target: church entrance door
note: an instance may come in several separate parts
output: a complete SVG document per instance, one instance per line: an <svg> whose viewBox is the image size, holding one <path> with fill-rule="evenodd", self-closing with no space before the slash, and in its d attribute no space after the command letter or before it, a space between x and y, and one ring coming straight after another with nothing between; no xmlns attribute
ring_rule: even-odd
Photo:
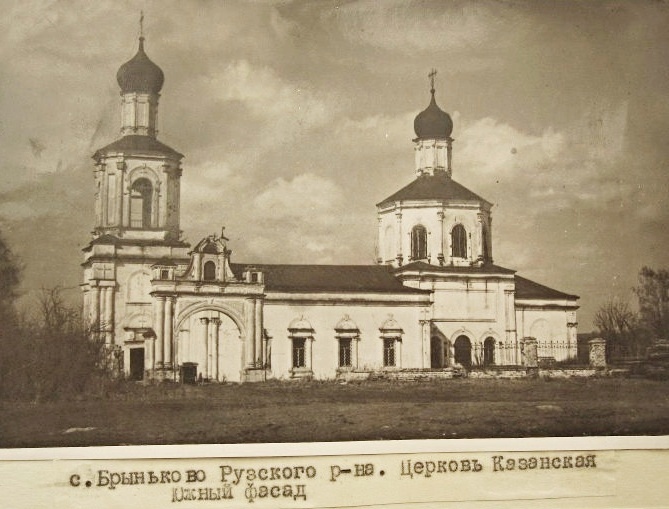
<svg viewBox="0 0 669 509"><path fill-rule="evenodd" d="M145 363L144 354L144 348L130 348L130 379L138 381L143 379L144 375L144 361Z"/></svg>
<svg viewBox="0 0 669 509"><path fill-rule="evenodd" d="M470 368L472 363L471 348L471 342L467 336L462 335L458 337L455 341L454 346L454 350L455 362L458 363L467 368Z"/></svg>

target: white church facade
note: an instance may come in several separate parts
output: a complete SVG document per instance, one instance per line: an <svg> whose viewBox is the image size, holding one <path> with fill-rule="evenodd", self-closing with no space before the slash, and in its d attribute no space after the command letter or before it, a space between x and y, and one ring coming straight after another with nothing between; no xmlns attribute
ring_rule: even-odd
<svg viewBox="0 0 669 509"><path fill-rule="evenodd" d="M377 265L283 265L234 262L224 234L208 236L192 247L182 239L180 228L180 188L183 155L156 139L156 121L159 96L164 80L163 71L147 57L142 36L137 54L120 68L116 76L121 89L121 138L95 152L95 226L92 240L84 250L84 312L112 350L118 353L125 376L135 379L227 381L240 382L309 377L323 379L394 370L446 370L457 367L521 365L522 338L537 337L540 356L558 361L576 358L576 314L578 297L540 285L493 263L491 204L452 179L452 120L438 107L433 86L429 106L415 118L415 180L378 204Z"/></svg>

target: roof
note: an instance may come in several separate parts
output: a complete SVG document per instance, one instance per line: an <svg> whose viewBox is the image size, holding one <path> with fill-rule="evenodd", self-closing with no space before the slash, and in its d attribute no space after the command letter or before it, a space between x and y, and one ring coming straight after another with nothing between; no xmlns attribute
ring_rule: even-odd
<svg viewBox="0 0 669 509"><path fill-rule="evenodd" d="M143 246L159 246L182 247L190 247L189 243L179 240L142 239L123 239L110 234L104 234L94 239L84 248L81 250L88 251L94 245L130 245L134 246L138 245Z"/></svg>
<svg viewBox="0 0 669 509"><path fill-rule="evenodd" d="M517 275L515 277L515 295L517 299L578 299L579 296L569 294L553 289L530 280Z"/></svg>
<svg viewBox="0 0 669 509"><path fill-rule="evenodd" d="M422 175L418 177L412 182L381 202L376 205L379 206L391 202L406 200L458 200L473 201L489 203L483 198L463 186L452 179L444 172L438 172L433 175Z"/></svg>
<svg viewBox="0 0 669 509"><path fill-rule="evenodd" d="M156 155L170 155L177 158L183 158L183 155L151 136L139 135L127 135L115 141L96 151L93 158L98 159L101 155L112 152L137 153Z"/></svg>
<svg viewBox="0 0 669 509"><path fill-rule="evenodd" d="M230 266L239 279L243 271L247 266L252 266L264 273L265 288L270 291L299 292L359 292L382 293L402 293L425 294L430 292L404 286L394 275L392 268L384 265L299 265L245 264L235 263Z"/></svg>
<svg viewBox="0 0 669 509"><path fill-rule="evenodd" d="M515 274L514 270L508 269L489 263L480 265L466 266L458 266L446 265L442 266L429 264L422 261L417 261L402 266L402 267L395 269L395 272L402 272L411 270L437 272L447 274L499 274L506 275Z"/></svg>

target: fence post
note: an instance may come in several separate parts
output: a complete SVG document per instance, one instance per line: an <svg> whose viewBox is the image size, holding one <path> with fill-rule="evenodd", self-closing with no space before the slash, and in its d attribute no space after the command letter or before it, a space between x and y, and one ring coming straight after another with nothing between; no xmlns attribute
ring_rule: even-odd
<svg viewBox="0 0 669 509"><path fill-rule="evenodd" d="M526 367L527 376L538 376L538 354L537 349L538 345L537 339L533 337L526 337L522 339L521 344L522 361L524 366Z"/></svg>
<svg viewBox="0 0 669 509"><path fill-rule="evenodd" d="M589 347L589 359L590 367L597 369L606 369L606 341L601 338L596 338L588 341Z"/></svg>

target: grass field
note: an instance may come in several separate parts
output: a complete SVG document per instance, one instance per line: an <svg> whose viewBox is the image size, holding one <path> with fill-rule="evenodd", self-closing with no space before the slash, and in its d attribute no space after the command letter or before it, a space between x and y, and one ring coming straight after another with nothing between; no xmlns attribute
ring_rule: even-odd
<svg viewBox="0 0 669 509"><path fill-rule="evenodd" d="M669 382L638 379L603 379L526 380L458 379L426 382L392 382L384 381L342 384L331 382L270 382L262 384L191 386L148 386L126 383L119 392L106 399L35 404L0 402L0 447L30 447L149 444L284 442L398 439L566 436L599 435L669 434Z"/></svg>

